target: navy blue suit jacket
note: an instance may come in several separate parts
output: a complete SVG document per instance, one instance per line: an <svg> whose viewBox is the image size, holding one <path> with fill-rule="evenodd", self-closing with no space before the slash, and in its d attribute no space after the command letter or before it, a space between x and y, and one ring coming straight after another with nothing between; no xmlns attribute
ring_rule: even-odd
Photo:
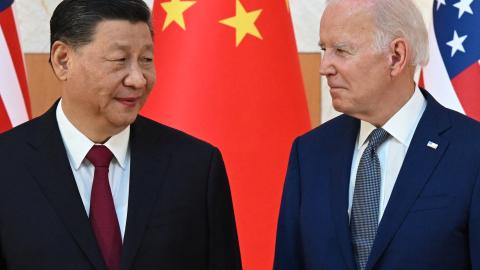
<svg viewBox="0 0 480 270"><path fill-rule="evenodd" d="M449 270L480 269L480 125L473 120L441 106L427 92L422 91L427 100L427 107L416 129L379 227L366 269L399 270ZM284 189L278 227L274 270L308 269L313 270L354 270L355 266L349 226L348 205L348 194L352 157L360 124L358 120L343 114L295 140L292 149ZM429 141L438 143L437 150L426 146Z"/></svg>

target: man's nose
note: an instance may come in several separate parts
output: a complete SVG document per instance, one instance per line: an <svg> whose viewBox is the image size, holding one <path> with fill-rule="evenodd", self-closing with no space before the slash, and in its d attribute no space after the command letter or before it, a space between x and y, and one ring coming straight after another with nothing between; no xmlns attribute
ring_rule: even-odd
<svg viewBox="0 0 480 270"><path fill-rule="evenodd" d="M142 89L146 87L147 81L147 80L142 69L141 68L138 64L132 64L128 73L128 74L125 79L124 84L135 89Z"/></svg>
<svg viewBox="0 0 480 270"><path fill-rule="evenodd" d="M335 68L332 61L331 57L328 53L324 52L322 55L320 66L320 74L323 76L327 76L335 74Z"/></svg>

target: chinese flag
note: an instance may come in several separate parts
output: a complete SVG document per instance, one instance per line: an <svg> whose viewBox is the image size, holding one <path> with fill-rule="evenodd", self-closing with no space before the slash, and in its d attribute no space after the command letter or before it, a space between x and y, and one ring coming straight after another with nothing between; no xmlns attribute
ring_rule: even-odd
<svg viewBox="0 0 480 270"><path fill-rule="evenodd" d="M26 76L24 67L23 58L17 33L12 7L13 0L0 0L0 133L29 120L31 114L30 112L29 99Z"/></svg>
<svg viewBox="0 0 480 270"><path fill-rule="evenodd" d="M170 0L157 1L154 5L155 51L157 83L141 114L205 140L219 147L225 160L231 186L244 270L272 270L277 219L283 185L291 143L295 137L311 128L288 6L285 0L204 0L192 1Z"/></svg>

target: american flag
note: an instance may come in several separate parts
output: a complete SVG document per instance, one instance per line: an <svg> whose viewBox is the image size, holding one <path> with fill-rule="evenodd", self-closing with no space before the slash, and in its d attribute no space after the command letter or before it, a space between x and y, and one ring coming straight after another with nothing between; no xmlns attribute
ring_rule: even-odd
<svg viewBox="0 0 480 270"><path fill-rule="evenodd" d="M24 122L30 119L29 98L23 59L12 9L13 0L0 0L0 133Z"/></svg>
<svg viewBox="0 0 480 270"><path fill-rule="evenodd" d="M480 0L435 0L433 6L433 22L429 32L430 44L430 64L423 69L423 78L425 87L444 105L465 114L480 121Z"/></svg>

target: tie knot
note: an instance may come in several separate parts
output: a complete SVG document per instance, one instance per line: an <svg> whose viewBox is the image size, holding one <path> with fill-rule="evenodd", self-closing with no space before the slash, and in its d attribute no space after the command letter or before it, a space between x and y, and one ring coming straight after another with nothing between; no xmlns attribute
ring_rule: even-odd
<svg viewBox="0 0 480 270"><path fill-rule="evenodd" d="M376 149L379 145L380 145L388 138L389 134L389 133L382 128L375 128L377 129L373 130L369 136L369 142L368 147Z"/></svg>
<svg viewBox="0 0 480 270"><path fill-rule="evenodd" d="M95 166L93 167L108 167L113 157L112 153L108 148L103 145L94 145L87 154L86 158Z"/></svg>

